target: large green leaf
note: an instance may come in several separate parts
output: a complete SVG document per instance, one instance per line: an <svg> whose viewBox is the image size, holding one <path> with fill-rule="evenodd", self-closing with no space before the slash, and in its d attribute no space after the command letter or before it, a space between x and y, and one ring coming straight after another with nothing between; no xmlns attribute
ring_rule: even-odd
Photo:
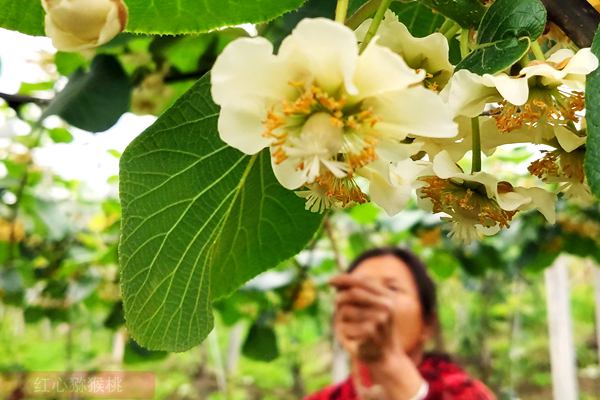
<svg viewBox="0 0 600 400"><path fill-rule="evenodd" d="M476 27L480 22L485 12L485 8L480 0L419 0L424 4L443 15L453 20L463 27L468 28Z"/></svg>
<svg viewBox="0 0 600 400"><path fill-rule="evenodd" d="M30 35L44 35L44 11L39 0L0 0L0 27L21 32Z"/></svg>
<svg viewBox="0 0 600 400"><path fill-rule="evenodd" d="M138 0L126 0L129 10L129 20L127 28L130 32L169 34L181 33L204 32L217 28L245 23L257 23L270 20L285 13L300 7L305 0L260 0L250 1L228 0L164 0L158 1Z"/></svg>
<svg viewBox="0 0 600 400"><path fill-rule="evenodd" d="M51 115L58 115L73 126L92 132L98 132L106 130L115 124L122 114L129 110L131 91L129 79L119 62L115 57L108 55L99 55L94 58L89 71L85 72L80 69L70 76L68 83L62 91L57 94L44 113L44 117Z"/></svg>
<svg viewBox="0 0 600 400"><path fill-rule="evenodd" d="M585 171L587 179L592 191L596 197L600 199L600 70L598 69L587 76L586 87L586 111L587 131L588 137L586 145L585 166ZM600 58L600 28L596 33L592 46L592 51L596 56Z"/></svg>
<svg viewBox="0 0 600 400"><path fill-rule="evenodd" d="M254 156L248 156L224 144L218 137L217 128L218 107L211 102L208 77L204 77L125 150L120 165L120 193L123 210L122 236L120 245L121 281L127 325L134 338L143 346L159 350L182 351L200 343L213 327L212 302L230 293L249 279L297 253L310 239L320 224L321 216L305 212L302 200L278 184L272 172L268 150Z"/></svg>
<svg viewBox="0 0 600 400"><path fill-rule="evenodd" d="M478 29L477 48L458 64L456 69L466 69L479 74L488 73L492 74L508 68L524 56L529 49L530 42L536 40L543 32L546 22L546 10L543 4L538 0L496 0L492 6L488 9L482 19Z"/></svg>
<svg viewBox="0 0 600 400"><path fill-rule="evenodd" d="M136 0L125 0L129 10L128 31L139 33L168 34L193 33L204 32L217 28L245 23L258 23L270 20L292 10L300 7L305 0L260 0L250 1L228 0L164 0L158 1ZM44 11L39 0L0 0L0 27L19 31L23 33L34 35L44 35L44 27L43 23Z"/></svg>

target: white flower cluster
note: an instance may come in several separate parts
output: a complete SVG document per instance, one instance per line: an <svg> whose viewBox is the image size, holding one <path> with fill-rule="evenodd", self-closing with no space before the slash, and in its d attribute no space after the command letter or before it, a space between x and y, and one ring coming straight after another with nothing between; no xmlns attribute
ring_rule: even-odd
<svg viewBox="0 0 600 400"><path fill-rule="evenodd" d="M456 164L471 148L471 117L479 117L482 151L490 155L498 145L519 142L545 143L558 148L530 167L532 174L547 182L561 182L559 190L574 196L587 193L583 176L564 160L575 163L573 154L585 144L585 130L578 130L583 106L582 91L586 75L597 67L598 61L587 48L575 54L568 50L559 50L545 62L531 62L514 77L504 73L480 76L465 70L455 71L449 60L448 40L438 32L423 38L415 38L393 13L388 11L373 41L361 53L358 48L371 21L367 21L354 32L341 24L322 18L302 20L275 54L270 42L261 37L238 39L227 46L216 62L211 74L213 100L221 107L218 126L222 140L246 154L255 154L268 146L275 175L281 184L306 199L306 209L317 212L373 200L393 216L405 207L415 189L421 206L447 215L453 226L452 235L463 241L469 241L507 226L518 211L536 208L550 221L554 222L555 193L536 187L517 187L486 172L464 173Z"/></svg>

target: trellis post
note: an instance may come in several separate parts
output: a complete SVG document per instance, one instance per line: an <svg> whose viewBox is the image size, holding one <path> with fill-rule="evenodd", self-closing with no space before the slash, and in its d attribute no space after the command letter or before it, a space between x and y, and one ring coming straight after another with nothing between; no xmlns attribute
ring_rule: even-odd
<svg viewBox="0 0 600 400"><path fill-rule="evenodd" d="M570 295L568 269L569 258L564 255L560 255L551 266L545 270L545 277L550 350L553 392L553 400L578 400L578 393L576 359L573 335L570 305Z"/></svg>

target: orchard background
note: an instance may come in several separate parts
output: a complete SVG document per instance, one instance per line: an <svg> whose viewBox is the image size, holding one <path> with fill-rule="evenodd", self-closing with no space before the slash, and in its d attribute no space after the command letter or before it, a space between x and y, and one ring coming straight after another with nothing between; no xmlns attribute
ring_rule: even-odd
<svg viewBox="0 0 600 400"><path fill-rule="evenodd" d="M126 2L130 13L125 31L101 46L70 52L56 50L44 36L44 10L38 0L0 1L0 65L0 376L8 383L15 372L124 370L156 372L156 399L297 399L347 374L343 353L336 347L330 325L333 294L326 282L362 251L374 246L399 245L409 247L424 259L439 287L441 334L434 345L449 352L504 399L600 399L600 211L597 200L579 202L558 195L554 225L535 210L522 212L501 232L467 244L448 238L448 226L439 217L420 208L414 195L401 212L391 216L372 202L316 214L305 210L302 199L282 187L272 173L268 151L250 157L228 146L217 159L208 157L224 147L217 130L218 107L211 99L209 71L226 46L238 38L259 35L279 46L302 18L336 17L336 0L254 1L241 5L234 1ZM528 45L515 56L499 45L489 64L479 63L477 53L494 46L479 42L466 50L463 36L485 28L485 9L492 6L475 0L391 2L390 8L416 38L440 31L449 39L450 61L481 74L502 71L523 58L542 31L562 30L566 48L590 48L598 56L600 43L591 44L600 18L593 1L543 2L548 19L515 23L501 39ZM600 149L598 72L587 75L586 106L586 182L597 197L600 193ZM521 178L541 151L529 143L504 145L482 160L482 169L511 180ZM383 2L350 0L346 23L355 30ZM171 242L154 246L155 240L176 228L181 230ZM201 200L189 215L180 206L190 197ZM18 400L18 383L0 388ZM146 226L135 221L156 217L156 210L170 210ZM216 216L219 222L213 230L203 228ZM172 271L177 284L162 285ZM217 190L215 197L203 198L206 188ZM542 2L525 2L535 10ZM192 169L184 162L199 159Z"/></svg>

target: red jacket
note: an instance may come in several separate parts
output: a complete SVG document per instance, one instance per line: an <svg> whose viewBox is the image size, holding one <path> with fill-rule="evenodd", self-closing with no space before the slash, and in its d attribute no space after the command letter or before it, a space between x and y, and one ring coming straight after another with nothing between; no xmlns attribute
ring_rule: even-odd
<svg viewBox="0 0 600 400"><path fill-rule="evenodd" d="M427 355L418 368L422 376L427 382L429 386L429 390L426 400L495 400L496 398L492 392L482 383L469 377L459 366L454 363L446 356L434 355ZM352 378L349 378L339 384L330 386L312 395L308 396L305 400L359 400L353 382Z"/></svg>

